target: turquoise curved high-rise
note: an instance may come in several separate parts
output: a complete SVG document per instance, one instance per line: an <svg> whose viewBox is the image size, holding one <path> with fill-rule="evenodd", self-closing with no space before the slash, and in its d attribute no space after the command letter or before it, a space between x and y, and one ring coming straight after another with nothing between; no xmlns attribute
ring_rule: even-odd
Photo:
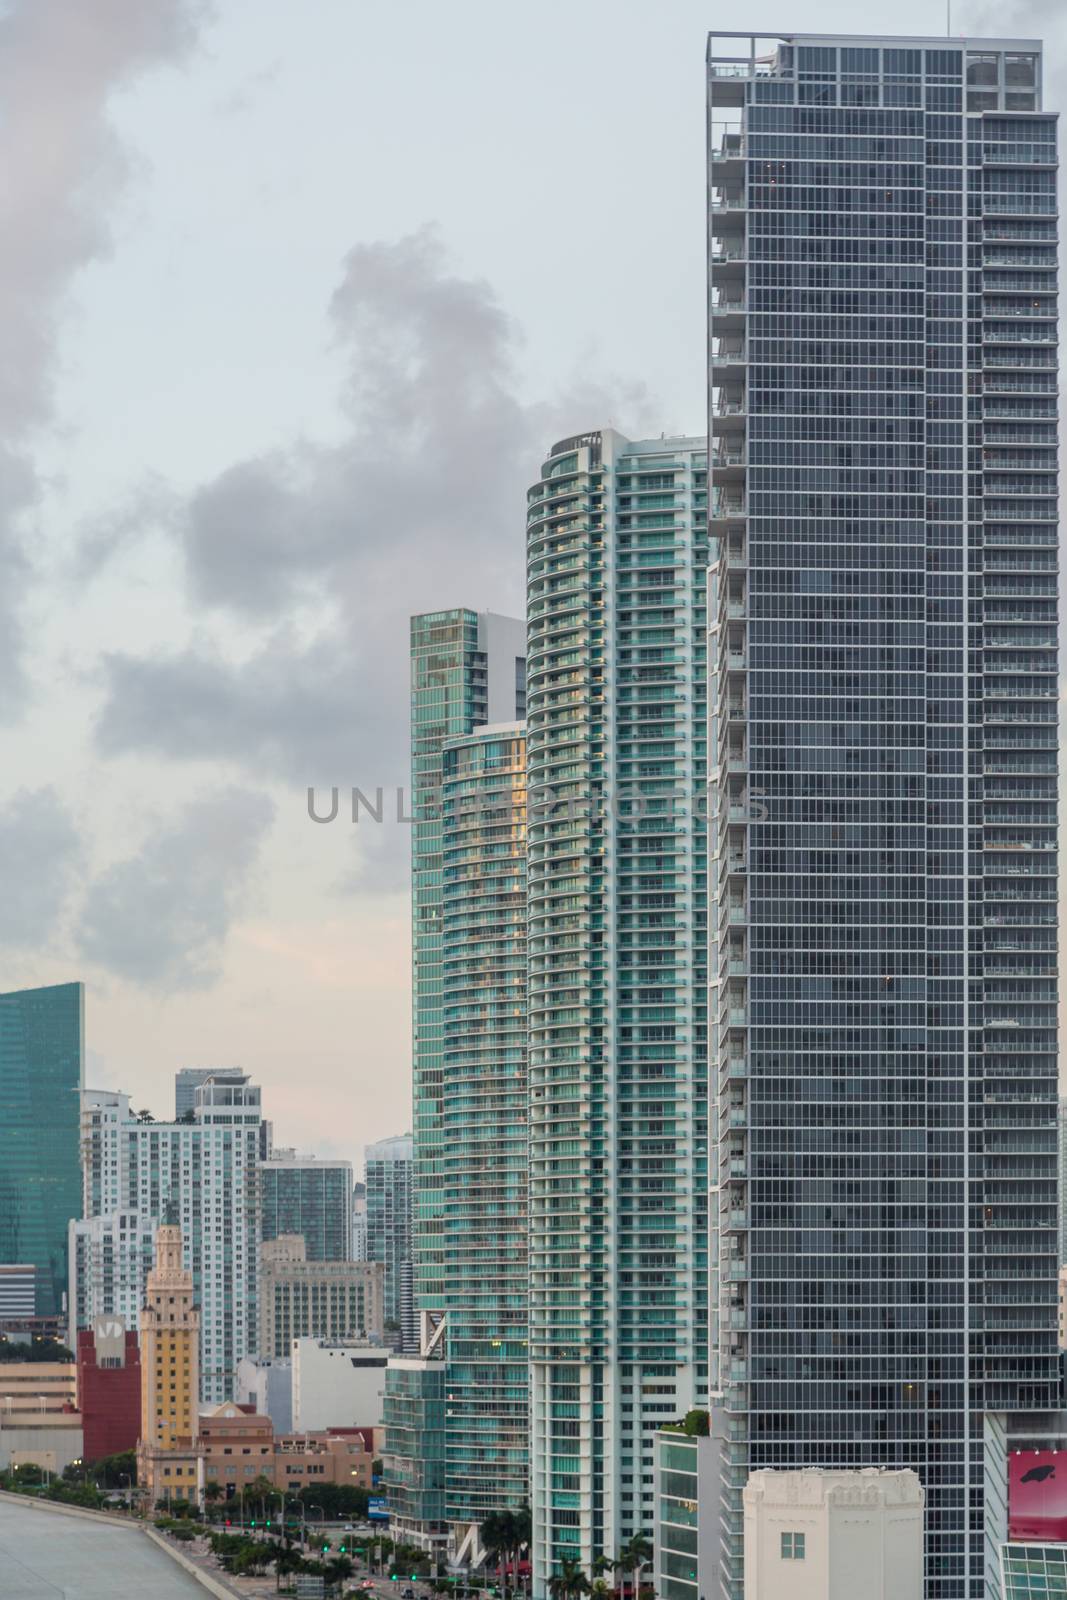
<svg viewBox="0 0 1067 1600"><path fill-rule="evenodd" d="M446 1513L455 1528L483 1522L490 1512L522 1506L528 1494L526 935L526 856L525 727L515 723L490 725L446 742L443 753L442 922L443 1073L442 1149L446 1280L442 1305L447 1317Z"/></svg>
<svg viewBox="0 0 1067 1600"><path fill-rule="evenodd" d="M607 428L562 440L550 450L527 506L527 699L529 963L531 1484L534 1527L533 1594L541 1598L565 1557L590 1565L654 1526L653 1435L707 1392L706 684L707 450L702 437L630 440Z"/></svg>
<svg viewBox="0 0 1067 1600"><path fill-rule="evenodd" d="M0 1264L23 1264L35 1267L35 1310L40 1317L62 1314L68 1280L68 1230L70 1221L80 1215L82 1190L79 1144L80 1092L84 1084L84 986L78 982L0 994Z"/></svg>

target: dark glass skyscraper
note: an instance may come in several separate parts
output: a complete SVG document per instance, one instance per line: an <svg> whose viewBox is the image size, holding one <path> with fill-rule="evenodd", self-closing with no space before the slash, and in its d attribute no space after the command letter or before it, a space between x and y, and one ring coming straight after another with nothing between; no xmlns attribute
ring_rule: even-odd
<svg viewBox="0 0 1067 1600"><path fill-rule="evenodd" d="M712 673L711 771L717 771L711 995L718 1077L718 1297L713 1309L727 1435L723 1527L728 1596L741 1600L739 1494L748 1470L766 1466L914 1466L927 1489L927 1591L932 1600L969 1600L983 1594L983 1418L1056 1405L1056 333L1056 120L1041 110L1041 46L1032 42L713 35L709 45L711 530L718 546L709 605Z"/></svg>
<svg viewBox="0 0 1067 1600"><path fill-rule="evenodd" d="M82 1190L79 1145L80 1093L84 1083L84 990L80 982L0 994L0 1264L32 1264L36 1270L36 1314L52 1316L61 1313L67 1288L68 1230L70 1221L80 1215Z"/></svg>
<svg viewBox="0 0 1067 1600"><path fill-rule="evenodd" d="M273 1240L284 1234L297 1234L304 1237L307 1261L345 1261L352 1257L352 1165L346 1161L323 1160L275 1151L259 1168L260 1192L261 1237L265 1241Z"/></svg>

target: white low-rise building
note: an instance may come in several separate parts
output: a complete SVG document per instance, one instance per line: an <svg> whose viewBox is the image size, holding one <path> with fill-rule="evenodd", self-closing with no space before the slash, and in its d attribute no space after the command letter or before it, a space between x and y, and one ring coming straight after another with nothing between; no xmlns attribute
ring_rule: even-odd
<svg viewBox="0 0 1067 1600"><path fill-rule="evenodd" d="M752 1473L744 1490L744 1600L890 1600L923 1600L923 1488L915 1471L871 1468L854 1470L758 1470Z"/></svg>
<svg viewBox="0 0 1067 1600"><path fill-rule="evenodd" d="M340 1427L367 1426L381 1427L386 1369L391 1352L385 1347L364 1342L305 1338L297 1338L292 1343L292 1375L293 1429L298 1433Z"/></svg>

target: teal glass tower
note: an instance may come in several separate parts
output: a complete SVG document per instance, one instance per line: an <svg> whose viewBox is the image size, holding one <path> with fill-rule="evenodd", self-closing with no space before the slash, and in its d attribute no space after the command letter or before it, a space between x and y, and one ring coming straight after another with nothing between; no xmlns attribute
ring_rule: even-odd
<svg viewBox="0 0 1067 1600"><path fill-rule="evenodd" d="M385 1399L385 1468L393 1525L402 1537L440 1547L453 1531L452 1550L464 1550L470 1527L496 1506L520 1503L524 1493L524 1289L521 1250L522 1215L505 1210L521 1203L525 1175L514 1159L524 1147L522 1059L522 1000L514 985L521 971L522 881L515 837L495 834L479 803L498 789L513 795L521 762L521 739L514 725L525 714L525 624L517 619L459 608L412 618L411 645L414 1182L412 1238L416 1307L423 1332L436 1329L432 1351L423 1344L390 1363ZM439 1397L449 1412L448 1429L410 1427L411 1406L437 1407ZM495 891L479 900L479 873L493 872ZM482 821L469 828L466 801L474 795ZM485 728L486 744L470 736Z"/></svg>
<svg viewBox="0 0 1067 1600"><path fill-rule="evenodd" d="M84 1085L84 987L79 982L0 994L0 1264L33 1264L36 1276L35 1307L38 1316L56 1316L63 1311L68 1279L68 1227L80 1214L82 1188L79 1151L80 1092Z"/></svg>
<svg viewBox="0 0 1067 1600"><path fill-rule="evenodd" d="M525 630L521 621L487 613L457 609L415 616L411 621L412 862L413 1066L415 1164L413 1232L416 1304L433 1309L440 1305L446 1272L443 1243L442 1143L443 1035L441 945L442 889L442 824L440 802L443 742L491 721L513 721L525 713Z"/></svg>
<svg viewBox="0 0 1067 1600"><path fill-rule="evenodd" d="M700 437L633 442L606 428L555 444L528 496L528 779L531 1471L534 1532L533 1593L540 1598L565 1557L589 1565L654 1525L654 1434L707 1392L706 825L706 446Z"/></svg>
<svg viewBox="0 0 1067 1600"><path fill-rule="evenodd" d="M522 1506L528 1495L527 1359L526 862L525 727L522 723L488 726L444 743L442 779L442 858L443 1140L444 1244L448 1270L442 1302L447 1330L446 1513L451 1526L481 1523L491 1511Z"/></svg>

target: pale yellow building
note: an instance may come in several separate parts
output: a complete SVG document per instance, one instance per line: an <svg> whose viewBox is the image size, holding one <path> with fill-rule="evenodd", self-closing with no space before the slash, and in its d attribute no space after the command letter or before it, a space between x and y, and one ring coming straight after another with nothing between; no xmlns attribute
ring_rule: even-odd
<svg viewBox="0 0 1067 1600"><path fill-rule="evenodd" d="M142 1400L142 1437L138 1447L138 1481L147 1510L152 1510L158 1502L188 1501L203 1502L203 1454L198 1441L199 1346L200 1312L193 1302L193 1274L183 1266L181 1229L174 1225L163 1225L156 1234L156 1263L147 1276L145 1300L140 1317Z"/></svg>
<svg viewBox="0 0 1067 1600"><path fill-rule="evenodd" d="M304 1236L283 1234L261 1246L259 1286L259 1345L261 1355L272 1358L288 1358L296 1338L381 1340L383 1332L385 1300L384 1265L376 1261L307 1261Z"/></svg>

